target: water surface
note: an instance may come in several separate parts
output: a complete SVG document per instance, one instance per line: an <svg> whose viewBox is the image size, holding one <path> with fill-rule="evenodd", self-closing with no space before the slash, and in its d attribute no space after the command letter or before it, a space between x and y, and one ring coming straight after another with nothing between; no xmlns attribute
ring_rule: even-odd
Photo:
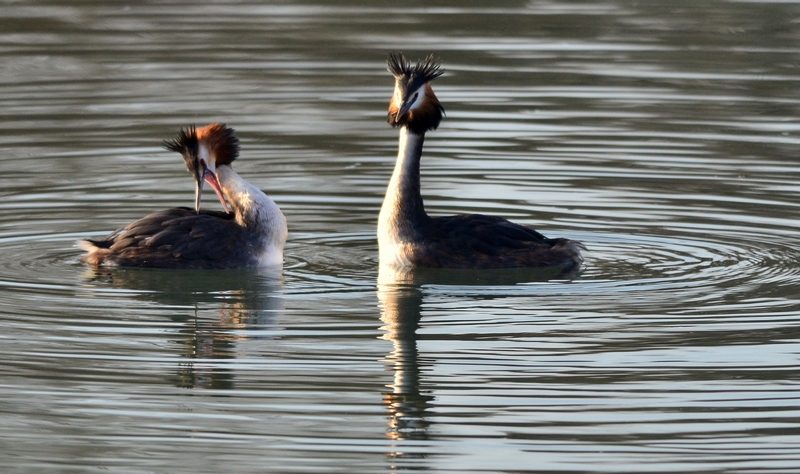
<svg viewBox="0 0 800 474"><path fill-rule="evenodd" d="M800 467L800 304L798 238L800 5L789 2L448 2L401 5L394 2L325 2L121 4L90 1L6 3L0 21L0 324L0 411L0 461L8 472L440 472L787 472ZM386 55L395 49L415 58L435 53L448 72L433 85L448 114L424 144L423 193L429 213L479 212L500 215L552 235L581 240L589 250L581 273L564 277L543 272L379 272L374 226L397 148L397 132L384 122L393 83L385 68ZM180 159L159 146L182 126L222 121L236 129L244 151L235 169L274 198L290 220L284 271L175 272L146 270L93 271L79 262L78 238L99 236L158 209L193 203L193 184Z"/></svg>

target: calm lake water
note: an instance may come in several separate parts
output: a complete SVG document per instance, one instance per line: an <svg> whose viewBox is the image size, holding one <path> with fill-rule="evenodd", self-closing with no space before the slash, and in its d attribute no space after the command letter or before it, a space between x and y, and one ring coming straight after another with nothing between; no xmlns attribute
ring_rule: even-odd
<svg viewBox="0 0 800 474"><path fill-rule="evenodd" d="M426 2L125 3L88 1L4 2L0 10L0 373L0 464L3 472L389 473L410 470L444 473L601 472L798 472L800 464L800 4L780 1ZM428 134L423 161L423 193L430 214L478 212L500 215L555 236L580 240L589 248L582 273L561 279L542 272L378 272L376 218L396 155L397 132L384 122L393 82L384 61L396 49L415 59L434 52L448 72L433 85L448 114L438 131ZM193 203L193 183L180 158L159 146L184 126L219 121L236 128L244 149L235 169L281 205L290 229L284 271L92 271L79 262L78 238L99 236L158 209ZM204 206L219 208L211 194Z"/></svg>

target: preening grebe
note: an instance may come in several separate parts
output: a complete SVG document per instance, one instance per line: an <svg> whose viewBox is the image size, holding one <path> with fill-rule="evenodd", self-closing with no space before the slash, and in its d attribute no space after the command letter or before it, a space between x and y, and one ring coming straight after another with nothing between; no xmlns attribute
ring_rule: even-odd
<svg viewBox="0 0 800 474"><path fill-rule="evenodd" d="M278 207L271 199L232 170L231 164L239 155L239 142L231 129L221 124L212 124L198 129L193 126L181 131L175 139L163 142L166 149L181 153L188 169L194 175L196 186L195 210L181 207L153 213L126 226L99 240L84 240L78 245L88 252L81 260L93 265L197 269L213 269L275 266L283 263L283 249L287 234L286 220ZM233 213L199 210L204 181L213 187L226 210L225 197L232 208Z"/></svg>
<svg viewBox="0 0 800 474"><path fill-rule="evenodd" d="M444 112L429 83L444 73L439 64L430 56L413 67L401 53L389 55L388 69L396 79L394 94L389 104L388 121L392 126L400 128L399 150L397 160L379 216L378 231L381 264L397 267L474 268L500 268L558 266L568 269L574 268L582 262L580 251L583 247L580 243L561 238L549 239L534 230L498 217L473 214L430 218L425 211L420 191L420 162L425 132L437 129Z"/></svg>

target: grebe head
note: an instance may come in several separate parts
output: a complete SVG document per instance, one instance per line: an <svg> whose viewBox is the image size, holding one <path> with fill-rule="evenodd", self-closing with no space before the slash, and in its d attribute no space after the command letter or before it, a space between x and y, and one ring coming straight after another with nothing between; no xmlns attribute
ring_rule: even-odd
<svg viewBox="0 0 800 474"><path fill-rule="evenodd" d="M220 165L230 165L239 155L239 142L231 129L222 124L212 124L198 129L192 125L187 130L182 129L175 139L164 141L164 147L168 150L181 153L188 169L195 179L196 186L195 209L199 213L200 204L204 182L208 183L215 191L226 212L229 212L228 206L224 198L216 173L216 167Z"/></svg>
<svg viewBox="0 0 800 474"><path fill-rule="evenodd" d="M388 70L394 75L396 82L393 96L389 104L388 121L393 127L407 127L412 133L423 134L427 131L437 129L444 113L444 109L433 92L430 82L442 75L444 71L432 55L412 66L402 53L390 53L388 60Z"/></svg>

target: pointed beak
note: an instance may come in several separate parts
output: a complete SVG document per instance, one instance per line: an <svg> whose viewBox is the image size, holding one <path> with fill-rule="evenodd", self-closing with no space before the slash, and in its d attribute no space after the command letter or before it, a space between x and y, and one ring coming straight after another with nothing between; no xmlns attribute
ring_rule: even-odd
<svg viewBox="0 0 800 474"><path fill-rule="evenodd" d="M196 178L196 187L195 210L199 213L201 199L204 183L208 183L214 190L222 205L226 213L230 212L228 205L224 198L217 176L206 166L205 162L201 161L201 169Z"/></svg>
<svg viewBox="0 0 800 474"><path fill-rule="evenodd" d="M203 186L203 181L200 179L196 179L195 207L196 213L200 214L199 213Z"/></svg>
<svg viewBox="0 0 800 474"><path fill-rule="evenodd" d="M403 115L409 111L411 107L412 103L410 102L406 102L401 105L396 114L394 119L394 123L398 123Z"/></svg>

